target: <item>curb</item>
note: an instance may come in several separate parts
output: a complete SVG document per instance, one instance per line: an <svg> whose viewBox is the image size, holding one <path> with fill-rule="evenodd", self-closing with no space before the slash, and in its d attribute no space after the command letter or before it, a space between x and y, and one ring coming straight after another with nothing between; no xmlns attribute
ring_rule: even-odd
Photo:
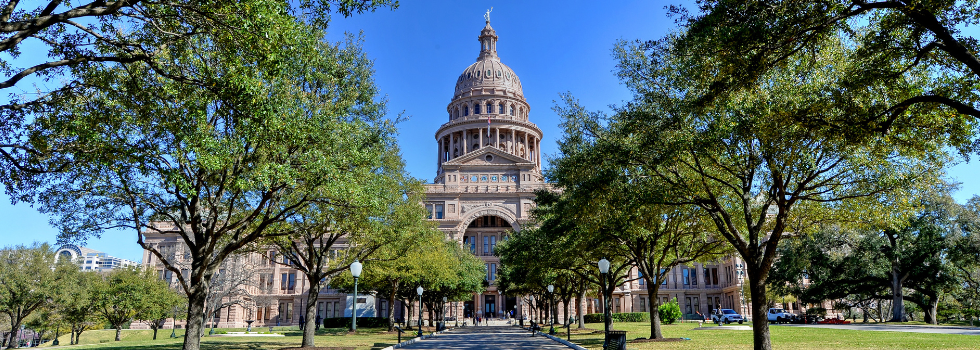
<svg viewBox="0 0 980 350"><path fill-rule="evenodd" d="M579 350L587 350L586 348L570 342L564 339L557 337L541 332L537 332L538 334L549 338L555 341L567 346L572 349Z"/></svg>
<svg viewBox="0 0 980 350"><path fill-rule="evenodd" d="M383 348L380 350L392 350L415 343L415 342L426 339L445 332L452 329L445 329L445 330L433 333L426 335L424 333L422 337L417 337L407 340L395 345Z"/></svg>

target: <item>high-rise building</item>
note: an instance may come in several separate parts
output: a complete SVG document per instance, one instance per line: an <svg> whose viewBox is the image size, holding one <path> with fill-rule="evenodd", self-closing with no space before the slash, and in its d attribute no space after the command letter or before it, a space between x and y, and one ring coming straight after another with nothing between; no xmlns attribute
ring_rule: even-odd
<svg viewBox="0 0 980 350"><path fill-rule="evenodd" d="M113 269L139 265L139 262L124 259L111 256L103 252L88 248L75 245L62 245L56 252L57 259L68 259L79 264L81 270L86 271L105 271Z"/></svg>

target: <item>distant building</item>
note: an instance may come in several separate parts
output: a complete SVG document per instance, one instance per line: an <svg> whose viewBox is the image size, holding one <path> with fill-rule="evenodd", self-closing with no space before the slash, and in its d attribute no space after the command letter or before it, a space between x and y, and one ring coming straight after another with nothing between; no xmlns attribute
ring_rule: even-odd
<svg viewBox="0 0 980 350"><path fill-rule="evenodd" d="M102 271L133 266L138 266L139 262L124 259L111 256L103 252L88 248L75 245L63 245L57 250L56 255L58 259L66 258L79 264L81 270L86 271Z"/></svg>

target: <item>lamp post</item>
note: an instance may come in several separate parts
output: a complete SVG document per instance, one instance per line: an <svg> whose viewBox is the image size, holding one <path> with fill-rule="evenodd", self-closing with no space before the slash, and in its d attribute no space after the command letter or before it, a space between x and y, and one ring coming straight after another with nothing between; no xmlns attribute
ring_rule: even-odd
<svg viewBox="0 0 980 350"><path fill-rule="evenodd" d="M448 298L447 297L443 297L442 299L443 303L442 307L441 324L441 328L445 330L446 324L445 320L446 312L445 308L448 302Z"/></svg>
<svg viewBox="0 0 980 350"><path fill-rule="evenodd" d="M419 321L418 330L418 337L419 337L423 336L422 325L422 295L424 291L423 287L419 286L416 290L419 297L419 318L418 323Z"/></svg>
<svg viewBox="0 0 980 350"><path fill-rule="evenodd" d="M362 271L362 264L355 258L355 262L351 264L350 269L351 273L355 280L354 293L352 305L352 332L356 332L356 321L357 299L357 289L358 279Z"/></svg>
<svg viewBox="0 0 980 350"><path fill-rule="evenodd" d="M602 290L603 301L604 315L604 323L605 331L608 333L611 328L611 314L609 306L609 298L607 295L608 288L606 288L610 263L607 259L603 258L597 263L601 274L602 280L601 286Z"/></svg>
<svg viewBox="0 0 980 350"><path fill-rule="evenodd" d="M744 269L744 264L736 264L736 272L738 281L740 301L740 314L745 320L745 300L743 290L744 272L743 267Z"/></svg>
<svg viewBox="0 0 980 350"><path fill-rule="evenodd" d="M555 313L554 296L553 291L554 293L554 285L549 284L547 287L549 294L549 305L550 303L549 313L551 313L551 323L550 327L549 334L553 335L557 334L556 333L553 326L555 322L556 317Z"/></svg>
<svg viewBox="0 0 980 350"><path fill-rule="evenodd" d="M176 305L173 309L173 314L172 333L170 337L172 338L176 338L175 330L177 313L177 309Z"/></svg>

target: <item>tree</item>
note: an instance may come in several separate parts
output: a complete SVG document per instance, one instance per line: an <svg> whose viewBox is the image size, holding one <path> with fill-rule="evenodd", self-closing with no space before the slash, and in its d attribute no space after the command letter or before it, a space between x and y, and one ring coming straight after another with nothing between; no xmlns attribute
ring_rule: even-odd
<svg viewBox="0 0 980 350"><path fill-rule="evenodd" d="M597 121L568 123L567 135L593 135L598 142L582 152L599 152L634 171L628 175L631 180L651 178L664 185L663 204L698 207L746 264L753 315L766 314L766 282L781 240L788 234L803 235L813 230L815 223L832 218L866 215L873 217L876 196L903 190L914 181L935 176L945 156L942 139L920 138L893 144L880 139L857 143L845 133L831 133L798 125L795 120L812 116L842 116L875 111L888 101L899 100L916 93L906 85L874 86L883 93L874 97L878 103L864 103L868 96L847 95L844 102L829 92L838 90L837 81L828 78L848 69L849 62L841 60L848 49L841 43L816 55L800 57L765 75L766 84L742 91L704 107L696 100L707 88L688 76L701 74L698 57L676 56L670 39L652 45L652 51L638 44L622 43L615 49L620 61L619 75L634 92L634 99L607 117L588 113L571 100L565 118L591 118ZM766 318L753 316L755 349L771 349Z"/></svg>
<svg viewBox="0 0 980 350"><path fill-rule="evenodd" d="M372 158L355 168L347 169L349 180L347 191L331 195L327 202L313 204L300 211L295 217L279 228L284 234L270 241L278 247L283 259L276 262L298 270L304 274L309 282L302 347L314 347L314 337L317 299L323 286L330 285L333 277L349 269L350 265L356 261L360 261L370 266L377 259L399 259L425 235L433 232L423 207L417 204L422 201L420 183L408 177L393 138L382 142L361 144L362 148L348 150L353 153L381 153L379 162ZM385 251L385 257L377 257L380 251Z"/></svg>
<svg viewBox="0 0 980 350"><path fill-rule="evenodd" d="M116 330L115 341L120 341L120 335L123 325L133 322L152 305L151 299L155 297L152 293L157 289L153 287L161 281L150 272L139 267L114 269L107 274L99 276L100 280L96 287L91 301L96 312L111 326Z"/></svg>
<svg viewBox="0 0 980 350"><path fill-rule="evenodd" d="M54 301L54 309L64 322L70 333L70 345L78 344L79 338L84 331L101 327L104 323L96 309L94 301L101 279L98 273L91 271L79 271L77 265L73 265L65 280L59 286L53 297Z"/></svg>
<svg viewBox="0 0 980 350"><path fill-rule="evenodd" d="M153 340L156 340L158 330L163 329L167 319L173 318L175 323L179 309L187 304L186 300L183 294L178 292L171 288L169 284L159 279L154 279L149 292L152 297L148 301L148 305L135 317L149 326L153 331Z"/></svg>
<svg viewBox="0 0 980 350"><path fill-rule="evenodd" d="M321 41L323 33L308 27L283 13L265 19L278 24L276 38L289 38L290 45L253 48L275 52L252 53L205 40L195 40L189 45L172 48L165 54L189 74L198 85L157 73L147 65L110 66L94 65L83 74L87 92L62 103L59 109L34 121L58 127L36 129L34 139L56 144L66 141L84 145L86 151L71 154L78 161L43 184L42 210L57 216L66 240L79 240L96 235L109 227L130 229L137 234L138 243L177 276L178 282L189 298L187 333L199 334L210 282L227 258L254 243L283 232L273 229L314 203L324 203L349 190L359 172L347 170L377 163L394 132L390 123L383 120L383 104L377 101L369 64L356 42L335 45ZM144 236L168 232L179 236L191 268L185 276L159 248L144 241ZM184 350L198 350L200 337L189 336L184 338ZM276 58L257 62L251 59L258 56Z"/></svg>
<svg viewBox="0 0 980 350"><path fill-rule="evenodd" d="M561 153L553 162L548 174L563 191L561 200L569 203L562 206L553 205L552 208L565 207L566 212L550 217L562 220L569 218L599 236L599 240L624 247L624 254L634 261L639 272L645 279L648 296L656 296L669 271L678 266L697 261L709 261L719 258L725 251L724 241L711 233L713 229L699 208L691 206L678 206L661 204L672 199L660 191L665 186L655 178L631 178L630 174L637 173L637 165L617 163L607 156L610 150L602 149L603 145L590 134L567 134L559 143ZM651 297L650 313L651 325L651 339L663 338L658 310L659 298ZM582 127L573 127L573 123L595 123L595 119L584 116L573 116L579 111L558 109L560 115L566 115L566 129L580 131ZM580 152L594 146L596 151Z"/></svg>
<svg viewBox="0 0 980 350"><path fill-rule="evenodd" d="M63 99L86 93L82 75L91 65L148 66L156 73L194 84L194 75L173 67L167 51L202 38L224 45L235 45L245 50L261 46L265 47L251 52L260 60L274 57L277 53L263 49L281 41L273 40L280 29L275 20L289 13L324 30L332 14L347 16L386 7L397 8L397 1L307 0L297 2L256 0L240 1L203 0L185 1L152 1L130 0L71 2L56 0L23 3L17 0L5 1L0 12L0 52L5 54L0 64L3 68L0 90L10 93L10 99L0 108L0 171L10 192L39 173L59 171L73 162L68 150L80 151L72 143L65 143L56 148L47 148L22 137L38 124L30 125L34 114L50 112ZM32 76L43 83L33 85L36 93L23 94ZM39 165L34 157L48 158L55 161ZM30 44L27 55L21 55L24 41ZM33 50L37 47L47 51L46 55Z"/></svg>
<svg viewBox="0 0 980 350"><path fill-rule="evenodd" d="M848 120L828 115L800 121L833 124L837 129L858 128L867 133L888 133L898 136L901 129L932 128L938 122L949 125L947 131L960 137L967 136L971 128L962 128L969 119L980 118L977 106L977 92L973 83L980 74L980 61L977 56L978 44L975 38L963 35L962 28L978 24L978 17L969 14L977 13L977 4L969 2L901 1L822 1L812 2L790 1L701 1L699 14L692 15L676 7L674 12L681 15L679 19L686 31L678 47L683 52L699 52L711 58L703 61L711 71L719 73L700 76L711 87L703 97L706 102L735 91L762 84L766 75L800 56L810 55L827 49L826 43L841 39L854 43L856 50L845 59L856 62L854 69L834 76L847 82L842 87L856 91L866 84L888 83L904 76L914 75L917 70L933 70L938 73L913 83L921 88L920 93L889 101L889 107L881 114L859 114ZM939 107L944 110L943 114L955 120L938 121L920 113L905 114L908 109ZM928 129L920 129L916 131L928 133Z"/></svg>
<svg viewBox="0 0 980 350"><path fill-rule="evenodd" d="M49 304L48 298L53 297L68 277L72 271L77 271L78 267L66 259L57 260L54 249L46 243L35 243L30 246L21 245L0 249L0 297L0 313L4 314L9 320L12 330L6 340L7 348L14 348L18 345L11 340L18 329L31 315Z"/></svg>

